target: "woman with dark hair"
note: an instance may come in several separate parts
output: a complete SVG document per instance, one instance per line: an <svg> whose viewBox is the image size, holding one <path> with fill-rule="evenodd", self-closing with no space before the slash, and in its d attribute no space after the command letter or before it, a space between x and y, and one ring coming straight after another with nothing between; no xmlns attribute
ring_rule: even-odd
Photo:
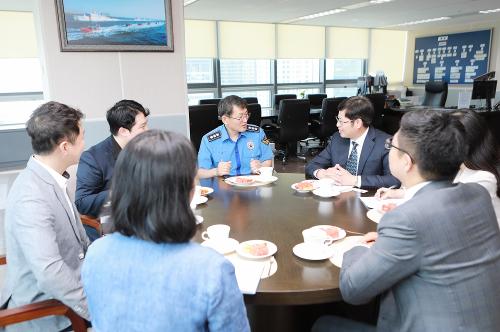
<svg viewBox="0 0 500 332"><path fill-rule="evenodd" d="M237 284L232 264L216 252L190 241L196 230L195 218L189 204L193 195L196 170L196 154L189 140L181 135L164 131L152 130L139 135L130 142L119 155L114 172L111 197L112 215L117 232L94 242L87 254L82 271L82 277L93 326L98 331L248 331L249 327L242 295Z"/></svg>
<svg viewBox="0 0 500 332"><path fill-rule="evenodd" d="M455 177L454 182L471 183L477 183L483 186L490 194L499 225L500 227L500 175L498 171L500 164L500 158L497 144L485 121L480 115L473 111L467 110L459 110L452 113L453 116L456 116L465 128L466 141L468 146L468 151L466 159L462 164L459 171ZM396 189L380 188L375 195L383 199L390 198L404 198L404 189Z"/></svg>

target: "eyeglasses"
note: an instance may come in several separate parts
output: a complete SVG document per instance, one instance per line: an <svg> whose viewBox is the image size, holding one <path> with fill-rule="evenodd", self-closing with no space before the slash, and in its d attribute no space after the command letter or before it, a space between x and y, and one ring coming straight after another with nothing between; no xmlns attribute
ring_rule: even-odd
<svg viewBox="0 0 500 332"><path fill-rule="evenodd" d="M232 117L228 116L229 118L237 120L237 121L248 120L251 114L249 113L245 113L247 114L244 114L239 117Z"/></svg>
<svg viewBox="0 0 500 332"><path fill-rule="evenodd" d="M393 137L390 137L386 139L384 147L385 147L385 149L389 150L392 148L394 148L408 155L413 163L415 163L414 159L413 158L410 153L392 144Z"/></svg>
<svg viewBox="0 0 500 332"><path fill-rule="evenodd" d="M353 122L353 120L343 121L342 120L342 119L337 116L335 117L338 123L342 124L341 125L351 122Z"/></svg>

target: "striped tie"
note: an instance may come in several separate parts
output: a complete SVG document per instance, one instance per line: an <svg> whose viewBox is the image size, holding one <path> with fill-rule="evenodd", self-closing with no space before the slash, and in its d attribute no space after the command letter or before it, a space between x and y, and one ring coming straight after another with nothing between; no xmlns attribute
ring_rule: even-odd
<svg viewBox="0 0 500 332"><path fill-rule="evenodd" d="M357 150L358 143L352 141L352 145L353 145L352 149L347 161L346 168L349 173L356 176L357 174L358 155Z"/></svg>

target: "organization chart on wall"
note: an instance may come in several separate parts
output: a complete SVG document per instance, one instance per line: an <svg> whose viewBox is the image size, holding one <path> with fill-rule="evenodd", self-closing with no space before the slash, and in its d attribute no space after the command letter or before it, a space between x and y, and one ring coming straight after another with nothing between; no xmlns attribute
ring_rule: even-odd
<svg viewBox="0 0 500 332"><path fill-rule="evenodd" d="M492 29L486 30L432 36L426 37L416 38L415 41L413 83L417 84L429 81L445 81L451 84L463 84L472 83L474 78L487 72L489 64Z"/></svg>

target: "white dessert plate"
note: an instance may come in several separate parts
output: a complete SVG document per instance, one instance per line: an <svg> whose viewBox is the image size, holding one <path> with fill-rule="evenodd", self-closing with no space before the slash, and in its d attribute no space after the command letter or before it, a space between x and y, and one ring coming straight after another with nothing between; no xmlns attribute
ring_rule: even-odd
<svg viewBox="0 0 500 332"><path fill-rule="evenodd" d="M293 246L293 253L297 256L303 259L310 260L324 260L330 258L334 253L333 249L329 246L306 243L301 243Z"/></svg>
<svg viewBox="0 0 500 332"><path fill-rule="evenodd" d="M343 229L339 227L330 225L319 225L311 227L311 229L319 229L324 231L329 237L335 241L338 240L342 239L346 237L346 231Z"/></svg>
<svg viewBox="0 0 500 332"><path fill-rule="evenodd" d="M375 222L375 223L379 223L384 214L380 212L376 209L369 209L366 214L367 218Z"/></svg>
<svg viewBox="0 0 500 332"><path fill-rule="evenodd" d="M245 258L254 259L260 259L269 257L273 255L277 252L277 246L273 243L268 241L262 240L251 240L240 243L236 250L239 255Z"/></svg>
<svg viewBox="0 0 500 332"><path fill-rule="evenodd" d="M333 256L330 257L330 261L335 265L340 268L342 265L343 257L344 253L348 251L358 244L359 244L363 236L349 236L342 240L334 243L330 246L334 252Z"/></svg>
<svg viewBox="0 0 500 332"><path fill-rule="evenodd" d="M319 186L318 180L305 180L300 182L292 184L291 187L293 189L300 193L306 193L314 190L318 188ZM304 187L300 187L303 185L307 185L305 184L311 184Z"/></svg>

